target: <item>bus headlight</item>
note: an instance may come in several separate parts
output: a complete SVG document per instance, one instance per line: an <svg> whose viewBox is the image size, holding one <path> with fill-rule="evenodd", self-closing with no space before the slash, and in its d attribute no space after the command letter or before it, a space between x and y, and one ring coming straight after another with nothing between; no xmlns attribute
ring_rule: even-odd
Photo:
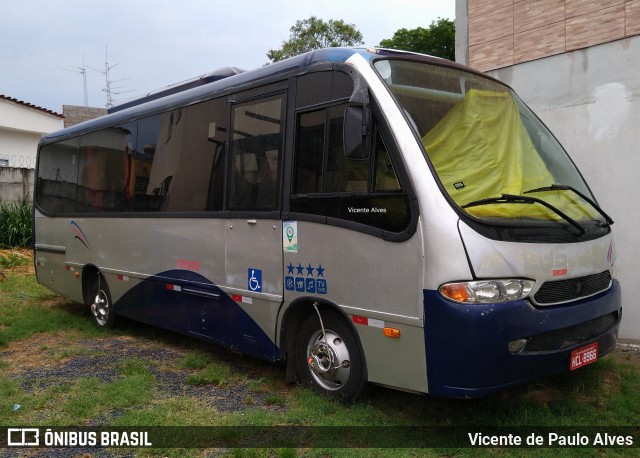
<svg viewBox="0 0 640 458"><path fill-rule="evenodd" d="M497 279L495 280L484 280L449 283L442 285L439 289L440 294L446 298L459 303L472 304L482 304L506 302L524 299L528 296L534 286L535 282L531 280L521 279Z"/></svg>

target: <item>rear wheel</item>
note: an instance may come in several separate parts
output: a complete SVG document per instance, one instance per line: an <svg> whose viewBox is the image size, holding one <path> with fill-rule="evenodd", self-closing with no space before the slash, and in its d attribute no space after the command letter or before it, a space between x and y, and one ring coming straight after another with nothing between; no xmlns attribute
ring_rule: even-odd
<svg viewBox="0 0 640 458"><path fill-rule="evenodd" d="M93 319L97 326L104 328L113 328L115 324L115 316L113 310L111 298L108 286L103 276L98 272L95 280L91 282L87 295L88 305Z"/></svg>
<svg viewBox="0 0 640 458"><path fill-rule="evenodd" d="M363 356L354 333L342 318L331 312L323 312L322 317L322 322L324 326L324 333L317 314L310 315L302 324L296 342L296 359L299 372L303 381L313 385L315 389L331 396L345 400L355 400L363 394L366 382L366 374Z"/></svg>

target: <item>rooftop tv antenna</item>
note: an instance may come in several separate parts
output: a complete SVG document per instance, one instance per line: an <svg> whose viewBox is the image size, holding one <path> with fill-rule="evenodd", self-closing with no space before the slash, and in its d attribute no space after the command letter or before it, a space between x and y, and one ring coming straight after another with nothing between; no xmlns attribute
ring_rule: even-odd
<svg viewBox="0 0 640 458"><path fill-rule="evenodd" d="M129 78L127 78L116 80L111 80L111 70L120 63L109 65L108 58L108 49L105 44L105 61L104 70L100 70L92 67L87 67L102 74L105 76L106 86L101 91L106 92L107 98L106 108L110 108L114 106L115 101L113 96L128 92L133 92L132 90L126 91L117 91L123 87L123 86L114 87L113 84L125 80Z"/></svg>
<svg viewBox="0 0 640 458"><path fill-rule="evenodd" d="M86 67L84 61L84 55L83 53L82 62L82 67L72 66L70 68L66 68L58 67L58 68L66 71L70 71L76 73L82 74L83 78L84 102L84 106L87 107L88 105L87 77Z"/></svg>

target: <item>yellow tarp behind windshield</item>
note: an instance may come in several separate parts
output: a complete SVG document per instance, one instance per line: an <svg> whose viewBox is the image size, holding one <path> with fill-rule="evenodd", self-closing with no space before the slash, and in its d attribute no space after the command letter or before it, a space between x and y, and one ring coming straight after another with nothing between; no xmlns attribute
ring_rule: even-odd
<svg viewBox="0 0 640 458"><path fill-rule="evenodd" d="M457 204L461 206L476 200L509 194L522 195L524 191L553 184L554 180L532 142L526 129L523 125L515 102L509 93L472 89L422 138L422 142L445 188ZM558 219L558 215L538 204L494 204L467 208L467 212L477 217L494 217L515 218L521 216L529 218ZM575 196L559 195L554 192L532 195L546 200L574 218L581 219L590 213L575 200Z"/></svg>

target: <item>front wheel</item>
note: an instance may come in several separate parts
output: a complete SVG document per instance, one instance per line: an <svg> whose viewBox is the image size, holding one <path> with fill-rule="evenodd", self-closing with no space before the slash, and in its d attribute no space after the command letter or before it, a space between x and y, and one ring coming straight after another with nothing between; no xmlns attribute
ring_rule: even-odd
<svg viewBox="0 0 640 458"><path fill-rule="evenodd" d="M90 286L87 294L88 304L93 319L97 326L104 328L113 328L115 324L115 315L113 309L111 298L108 286L103 276L98 273L95 279Z"/></svg>
<svg viewBox="0 0 640 458"><path fill-rule="evenodd" d="M366 383L366 372L363 356L354 333L344 321L334 313L325 311L322 315L322 322L324 326L324 333L317 314L310 315L303 323L298 334L296 345L296 360L300 376L304 382L311 384L319 391L344 400L355 400L363 394Z"/></svg>

